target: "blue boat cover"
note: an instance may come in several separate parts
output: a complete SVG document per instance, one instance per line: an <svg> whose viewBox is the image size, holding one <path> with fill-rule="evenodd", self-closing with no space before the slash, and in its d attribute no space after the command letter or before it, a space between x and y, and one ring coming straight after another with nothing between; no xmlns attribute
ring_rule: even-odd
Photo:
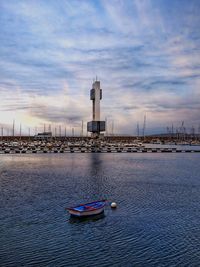
<svg viewBox="0 0 200 267"><path fill-rule="evenodd" d="M97 202L90 203L83 205L78 206L71 208L74 210L82 212L85 211L90 210L90 208L95 209L99 209L103 207L104 207L105 203L106 202L101 201L97 201Z"/></svg>

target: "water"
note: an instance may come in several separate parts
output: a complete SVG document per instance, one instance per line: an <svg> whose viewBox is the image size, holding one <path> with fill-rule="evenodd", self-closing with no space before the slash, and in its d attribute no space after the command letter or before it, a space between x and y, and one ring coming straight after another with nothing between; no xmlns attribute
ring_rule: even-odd
<svg viewBox="0 0 200 267"><path fill-rule="evenodd" d="M1 206L0 215L0 265L4 267L9 266L164 266L199 266L200 260L200 211L200 155L195 153L190 154L160 153L109 154L93 153L85 154L76 153L72 154L10 155L0 155L0 183L1 187L0 202ZM110 201L116 201L119 206L115 211L106 206L105 216L83 221L71 220L64 207L107 197Z"/></svg>

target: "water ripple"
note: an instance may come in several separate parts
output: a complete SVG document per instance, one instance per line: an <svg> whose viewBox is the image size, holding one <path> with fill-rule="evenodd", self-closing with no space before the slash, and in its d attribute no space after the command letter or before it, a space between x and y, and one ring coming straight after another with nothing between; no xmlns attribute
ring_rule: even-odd
<svg viewBox="0 0 200 267"><path fill-rule="evenodd" d="M89 154L39 155L3 155L0 168L0 204L0 250L1 266L126 266L198 266L200 259L200 251L199 247L200 237L199 222L200 184L199 175L200 171L199 160L199 155L194 154L190 155L144 154ZM104 216L95 218L79 220L71 219L64 208L73 205L83 202L91 201L100 198L108 198L109 202L116 201L118 205L117 210L112 210L106 205Z"/></svg>

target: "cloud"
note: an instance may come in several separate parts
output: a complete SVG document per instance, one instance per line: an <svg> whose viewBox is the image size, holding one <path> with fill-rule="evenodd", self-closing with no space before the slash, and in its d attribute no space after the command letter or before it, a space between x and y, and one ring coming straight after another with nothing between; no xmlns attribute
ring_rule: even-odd
<svg viewBox="0 0 200 267"><path fill-rule="evenodd" d="M172 122L178 123L183 120L196 125L200 123L198 116L200 106L199 93L200 63L199 54L200 34L198 30L200 23L199 15L200 7L197 1L173 1L169 6L168 1L139 0L129 1L114 0L110 1L50 1L8 1L2 0L0 4L1 12L0 21L1 25L0 36L0 123L12 124L13 118L27 125L61 124L63 128L67 121L79 125L81 120L87 121L91 119L91 104L89 98L89 92L93 78L97 75L101 81L103 91L102 110L102 118L107 117L115 121L115 132L133 133L133 129L138 121L142 122L146 111L148 118L149 129L159 129Z"/></svg>

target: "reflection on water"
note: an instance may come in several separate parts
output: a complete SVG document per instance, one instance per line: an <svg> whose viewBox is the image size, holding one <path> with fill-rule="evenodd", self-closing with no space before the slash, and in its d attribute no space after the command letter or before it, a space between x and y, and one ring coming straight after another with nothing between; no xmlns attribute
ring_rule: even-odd
<svg viewBox="0 0 200 267"><path fill-rule="evenodd" d="M95 222L99 220L104 218L105 217L105 213L103 211L102 213L95 215L84 217L80 217L70 216L69 221L69 223L80 223Z"/></svg>
<svg viewBox="0 0 200 267"><path fill-rule="evenodd" d="M89 156L90 170L90 176L95 177L99 175L100 173L101 175L102 169L102 158L100 153L91 153L87 156Z"/></svg>
<svg viewBox="0 0 200 267"><path fill-rule="evenodd" d="M71 153L73 154L0 155L0 265L5 267L9 266L59 266L89 266L199 266L200 258L200 251L199 247L200 239L199 223L200 219L200 181L199 177L200 169L200 154L196 153L172 153L168 154L160 153L117 154L103 153ZM71 218L64 207L74 206L80 203L90 202L99 199L106 199L117 202L118 207L115 211L109 207L105 207L105 213L94 217L77 219Z"/></svg>
<svg viewBox="0 0 200 267"><path fill-rule="evenodd" d="M90 153L88 156L88 165L89 169L88 178L89 181L88 186L91 186L92 198L92 199L96 200L101 199L107 199L108 195L108 192L107 192L105 187L106 183L106 177L104 174L104 168L102 158L100 153Z"/></svg>

